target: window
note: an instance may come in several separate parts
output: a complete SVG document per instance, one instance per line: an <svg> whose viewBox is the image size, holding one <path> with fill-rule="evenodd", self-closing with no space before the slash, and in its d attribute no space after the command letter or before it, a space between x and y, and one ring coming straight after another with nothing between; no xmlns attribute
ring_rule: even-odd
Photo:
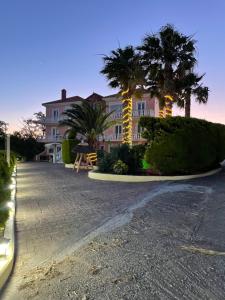
<svg viewBox="0 0 225 300"><path fill-rule="evenodd" d="M52 129L52 136L54 137L59 136L59 129L58 129L54 127Z"/></svg>
<svg viewBox="0 0 225 300"><path fill-rule="evenodd" d="M145 106L145 102L143 101L139 101L141 102L137 102L137 105L138 115L144 115Z"/></svg>
<svg viewBox="0 0 225 300"><path fill-rule="evenodd" d="M122 125L116 125L115 128L115 133L116 135L120 135L122 132Z"/></svg>
<svg viewBox="0 0 225 300"><path fill-rule="evenodd" d="M110 105L110 113L112 111L117 112L121 112L122 110L122 104L114 104Z"/></svg>
<svg viewBox="0 0 225 300"><path fill-rule="evenodd" d="M53 120L58 121L59 117L59 110L57 109L53 109L52 113L53 115Z"/></svg>

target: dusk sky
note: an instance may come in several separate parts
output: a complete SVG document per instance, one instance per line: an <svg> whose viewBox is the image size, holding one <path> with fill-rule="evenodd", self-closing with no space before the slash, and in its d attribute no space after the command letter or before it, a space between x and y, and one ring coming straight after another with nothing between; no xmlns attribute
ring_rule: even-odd
<svg viewBox="0 0 225 300"><path fill-rule="evenodd" d="M86 97L94 91L102 95L106 95L115 92L107 86L105 78L99 73L102 67L102 61L101 54L108 54L119 45L123 47L129 44L138 45L147 33L154 33L167 23L174 24L177 29L188 35L193 34L197 42L198 73L205 73L204 84L208 86L210 90L209 101L207 105L192 105L192 116L198 117L217 122L225 123L225 0L190 0L186 1L176 0L160 0L156 1L146 0L82 0L2 0L0 4L0 35L1 39L0 54L0 119L10 124L10 131L20 128L22 118L30 117L35 112L43 110L41 103L48 101L59 99L61 89L65 88L69 96L79 95Z"/></svg>

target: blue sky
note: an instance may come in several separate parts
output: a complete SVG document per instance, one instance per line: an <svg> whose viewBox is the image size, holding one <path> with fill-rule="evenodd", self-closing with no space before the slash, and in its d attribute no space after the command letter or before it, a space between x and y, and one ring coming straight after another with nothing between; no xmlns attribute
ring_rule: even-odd
<svg viewBox="0 0 225 300"><path fill-rule="evenodd" d="M0 48L0 119L9 122L12 130L18 128L21 119L28 117L41 109L42 102L59 98L61 89L66 88L69 95L87 96L94 91L101 94L106 95L113 92L107 85L105 78L99 72L102 66L101 54L108 54L112 49L129 44L138 45L146 34L158 31L161 26L170 23L175 25L177 29L186 34L194 34L194 38L198 41L197 46L198 69L200 73L206 73L204 83L210 87L210 94L208 106L193 105L193 116L204 118L225 123L225 86L224 82L225 78L225 0L208 1L200 0L196 1L160 0L156 1L146 0L135 1L131 0L63 0L1 0L0 5L0 35L1 39Z"/></svg>

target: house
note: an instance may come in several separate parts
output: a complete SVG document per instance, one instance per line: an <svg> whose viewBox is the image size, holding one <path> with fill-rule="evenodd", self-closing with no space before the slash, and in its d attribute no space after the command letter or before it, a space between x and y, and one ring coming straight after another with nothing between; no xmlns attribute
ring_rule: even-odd
<svg viewBox="0 0 225 300"><path fill-rule="evenodd" d="M59 126L59 121L65 117L61 114L72 106L70 104L79 103L85 98L78 96L67 97L67 93L64 88L61 92L61 99L44 103L42 104L46 110L46 117L42 122L46 126L45 135L41 142L45 142L48 154L53 156L53 160L57 162L61 162L61 143L68 128L64 126ZM103 137L100 138L100 147L106 151L110 151L110 148L118 145L122 143L122 103L119 95L115 94L107 96L102 96L96 93L93 93L85 99L94 103L103 101L107 112L115 111L111 116L111 117L115 122L113 126L105 131ZM159 116L159 109L158 100L155 98L151 98L149 94L145 93L141 98L133 98L133 115L132 126L133 137L132 144L138 144L146 142L141 136L141 129L138 124L140 116Z"/></svg>

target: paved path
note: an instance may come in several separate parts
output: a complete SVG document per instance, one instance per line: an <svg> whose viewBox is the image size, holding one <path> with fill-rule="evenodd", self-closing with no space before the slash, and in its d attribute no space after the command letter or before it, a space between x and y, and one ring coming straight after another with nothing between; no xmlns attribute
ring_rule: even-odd
<svg viewBox="0 0 225 300"><path fill-rule="evenodd" d="M69 254L70 247L94 229L97 228L140 199L144 197L145 193L150 191L160 185L157 183L141 183L137 184L127 183L115 183L98 181L94 181L87 178L87 174L82 172L78 174L69 169L65 169L62 165L56 165L45 163L25 163L18 166L17 218L16 224L17 232L17 254L14 272L3 294L0 298L6 300L12 300L19 299L17 288L19 284L23 283L23 275L37 266L44 265L50 260L53 260L63 254Z"/></svg>

